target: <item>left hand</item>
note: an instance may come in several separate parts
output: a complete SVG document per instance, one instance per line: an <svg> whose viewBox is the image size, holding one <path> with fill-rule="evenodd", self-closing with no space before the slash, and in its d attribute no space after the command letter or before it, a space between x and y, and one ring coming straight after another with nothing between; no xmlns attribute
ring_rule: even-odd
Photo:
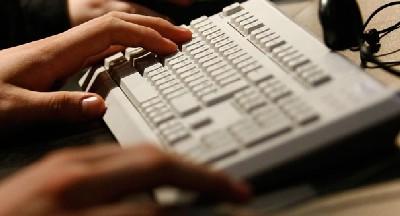
<svg viewBox="0 0 400 216"><path fill-rule="evenodd" d="M0 51L0 99L0 130L34 122L54 120L75 121L87 120L100 117L106 111L103 99L97 94L81 92L50 92L58 82L62 82L74 73L97 59L101 59L113 52L120 51L125 47L143 47L148 50L160 54L169 54L177 51L177 44L191 39L191 32L186 29L175 26L164 19L117 12L113 12L90 21L61 34L14 48Z"/></svg>

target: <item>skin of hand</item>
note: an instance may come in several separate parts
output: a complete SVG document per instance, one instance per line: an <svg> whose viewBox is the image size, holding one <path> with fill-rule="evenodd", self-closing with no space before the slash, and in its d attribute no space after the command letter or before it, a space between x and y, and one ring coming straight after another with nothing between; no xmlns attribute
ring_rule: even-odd
<svg viewBox="0 0 400 216"><path fill-rule="evenodd" d="M126 47L143 47L148 50L160 54L170 54L176 52L177 48L176 43L182 43L191 39L191 32L184 28L175 26L161 18L137 15L120 12L111 12L103 16L92 20L65 32L39 41L0 51L0 63L2 67L0 73L0 129L11 128L28 124L52 121L66 121L70 122L85 121L101 117L106 109L103 99L94 93L50 91L58 84L64 81L70 76L84 67Z"/></svg>
<svg viewBox="0 0 400 216"><path fill-rule="evenodd" d="M85 147L63 150L53 153L22 171L4 181L0 186L0 215L5 216L105 216L164 215L164 211L154 203L141 204L139 205L126 199L137 193L143 193L160 186L175 186L180 188L199 192L220 199L239 202L246 201L250 195L248 187L244 184L233 180L219 172L210 170L205 167L194 165L189 162L161 152L150 144L146 144L123 150L117 146L111 145Z"/></svg>
<svg viewBox="0 0 400 216"><path fill-rule="evenodd" d="M147 16L166 17L148 8L141 5L128 0L68 0L68 4L70 20L72 26L76 26L92 19L103 15L109 12L113 11L117 11L136 14L145 15ZM168 0L171 2L178 5L183 6L187 6L191 4L191 0Z"/></svg>

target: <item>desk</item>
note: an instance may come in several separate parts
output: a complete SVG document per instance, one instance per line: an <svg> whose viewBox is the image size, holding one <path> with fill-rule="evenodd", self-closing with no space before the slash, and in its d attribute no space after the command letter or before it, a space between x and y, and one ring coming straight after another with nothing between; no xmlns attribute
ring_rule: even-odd
<svg viewBox="0 0 400 216"><path fill-rule="evenodd" d="M303 0L298 1L294 0L277 0L276 4L278 8L294 21L304 28L309 32L322 41L323 36L321 27L318 18L318 0ZM370 28L374 28L381 29L392 25L400 20L400 6L385 10L377 16L370 25ZM391 88L400 89L400 80L380 69L368 69L367 71L376 78L384 83ZM396 31L390 34L381 41L382 45L381 53L385 53L396 50L400 48L400 31ZM364 20L376 9L380 6L391 1L389 0L358 0L359 4ZM341 53L357 64L360 63L359 53L357 52L346 51ZM400 51L392 55L387 56L382 60L391 61L400 59Z"/></svg>
<svg viewBox="0 0 400 216"><path fill-rule="evenodd" d="M30 132L24 132L24 137L29 137L26 139L13 140L8 143L3 143L3 148L0 154L0 176L6 176L18 169L32 162L47 152L61 147L91 144L101 142L112 142L113 138L103 123L99 121L92 123L84 124L78 127L61 126L57 127L45 128ZM296 201L308 198L314 197L318 194L318 188L325 188L335 186L335 190L342 190L346 188L397 178L400 176L400 172L396 171L400 164L398 157L390 157L380 160L379 163L368 164L362 169L358 170L353 173L345 175L345 179L330 179L330 181L319 181L304 185L294 185L292 190L280 190L266 199L262 200L264 204L272 200L278 204L275 208L284 207L279 205L276 198L284 195L288 196L299 195ZM278 7L296 22L313 34L318 38L322 36L317 17L317 0L287 0L285 1L275 1ZM380 70L368 70L373 76L382 81L392 88L400 88L400 81ZM360 0L362 10L365 17L378 6L390 0ZM396 33L391 35L383 41L384 46L383 50L391 50L400 40L400 36ZM391 13L393 16L381 17L372 25L383 26L387 26L387 22L397 20L396 16L400 11L396 13ZM358 63L358 57L356 53L344 52L343 54ZM400 59L400 53L387 58ZM213 5L213 10L217 10L218 6ZM400 10L399 6L396 10Z"/></svg>

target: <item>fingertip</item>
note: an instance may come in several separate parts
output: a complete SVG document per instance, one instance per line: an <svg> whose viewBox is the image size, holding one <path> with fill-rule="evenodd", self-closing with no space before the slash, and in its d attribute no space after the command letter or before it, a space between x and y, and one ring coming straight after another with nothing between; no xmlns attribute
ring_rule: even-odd
<svg viewBox="0 0 400 216"><path fill-rule="evenodd" d="M165 45L164 53L160 53L163 54L170 54L176 52L178 49L178 45L172 41L166 38L163 38Z"/></svg>
<svg viewBox="0 0 400 216"><path fill-rule="evenodd" d="M81 104L82 108L82 112L85 117L89 119L92 119L97 118L102 116L106 110L106 106L104 101L100 96L94 95L87 95L82 99Z"/></svg>
<svg viewBox="0 0 400 216"><path fill-rule="evenodd" d="M187 27L178 27L179 42L186 42L192 39L192 34L191 30L186 28Z"/></svg>

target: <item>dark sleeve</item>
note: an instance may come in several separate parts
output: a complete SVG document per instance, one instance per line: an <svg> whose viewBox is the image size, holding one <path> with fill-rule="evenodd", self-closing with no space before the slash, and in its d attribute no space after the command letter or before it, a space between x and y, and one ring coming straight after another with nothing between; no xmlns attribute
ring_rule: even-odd
<svg viewBox="0 0 400 216"><path fill-rule="evenodd" d="M2 0L2 5L0 8L0 17L2 26L1 31L1 35L0 47L1 49L22 44L28 42L39 39L65 31L70 27L67 4L66 0Z"/></svg>

